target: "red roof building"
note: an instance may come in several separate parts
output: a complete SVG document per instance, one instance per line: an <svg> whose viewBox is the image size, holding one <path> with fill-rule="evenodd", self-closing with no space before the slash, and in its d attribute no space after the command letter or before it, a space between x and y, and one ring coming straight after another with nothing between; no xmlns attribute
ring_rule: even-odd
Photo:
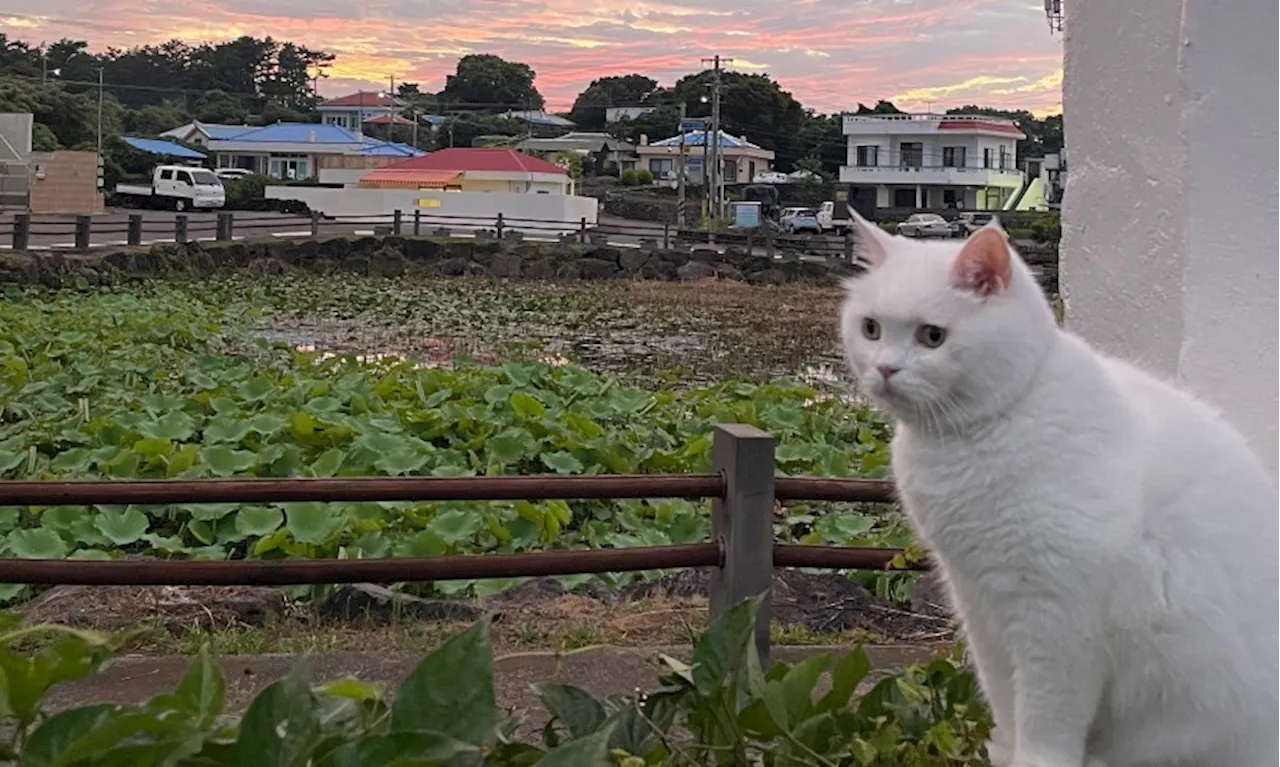
<svg viewBox="0 0 1280 767"><path fill-rule="evenodd" d="M444 149L374 170L360 178L359 186L364 188L441 189L470 192L531 192L568 194L572 183L564 167L508 148L482 148L460 147Z"/></svg>
<svg viewBox="0 0 1280 767"><path fill-rule="evenodd" d="M388 95L382 92L373 92L359 91L355 93L333 99L327 100L318 105L317 109L376 107L388 108L393 106L393 99Z"/></svg>

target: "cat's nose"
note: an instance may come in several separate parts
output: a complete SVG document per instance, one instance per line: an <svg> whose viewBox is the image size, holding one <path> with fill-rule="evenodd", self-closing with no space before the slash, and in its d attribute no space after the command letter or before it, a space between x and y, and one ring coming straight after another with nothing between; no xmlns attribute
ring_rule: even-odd
<svg viewBox="0 0 1280 767"><path fill-rule="evenodd" d="M894 366L881 364L876 366L876 370L880 373L882 377L886 380L890 379L895 374L902 368Z"/></svg>

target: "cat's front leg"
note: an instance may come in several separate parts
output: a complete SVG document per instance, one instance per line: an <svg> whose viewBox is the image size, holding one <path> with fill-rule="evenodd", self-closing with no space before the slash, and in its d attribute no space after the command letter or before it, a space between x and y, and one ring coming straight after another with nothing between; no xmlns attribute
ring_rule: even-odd
<svg viewBox="0 0 1280 767"><path fill-rule="evenodd" d="M1070 616L1051 598L1037 600L1038 606L1027 603L1022 604L1023 618L1010 620L1006 638L1013 660L1014 734L1012 767L1081 767L1085 764L1087 738L1100 702L1104 680L1104 668L1094 633L1078 615Z"/></svg>

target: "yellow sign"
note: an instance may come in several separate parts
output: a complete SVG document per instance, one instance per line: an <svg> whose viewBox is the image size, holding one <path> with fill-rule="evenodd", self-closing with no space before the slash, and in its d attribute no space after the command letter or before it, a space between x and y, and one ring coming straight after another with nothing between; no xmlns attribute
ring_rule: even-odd
<svg viewBox="0 0 1280 767"><path fill-rule="evenodd" d="M420 208L439 208L441 205L441 201L436 198L420 198L416 200L416 206Z"/></svg>

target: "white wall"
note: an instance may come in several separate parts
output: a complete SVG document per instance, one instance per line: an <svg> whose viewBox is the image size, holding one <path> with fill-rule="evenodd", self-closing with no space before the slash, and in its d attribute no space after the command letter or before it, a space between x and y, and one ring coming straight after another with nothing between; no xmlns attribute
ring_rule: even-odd
<svg viewBox="0 0 1280 767"><path fill-rule="evenodd" d="M422 221L434 226L454 227L458 229L493 228L500 212L508 222L508 226L533 232L540 227L535 223L520 222L519 219L546 223L543 228L559 230L553 223L564 223L576 228L584 217L591 226L597 223L598 199L566 195L495 192L468 193L427 190L332 188L297 186L267 186L265 196L271 199L292 199L304 201L314 210L330 216L343 217L389 215L399 208L405 216L412 216L414 209L420 210ZM439 202L435 208L418 202L425 200Z"/></svg>
<svg viewBox="0 0 1280 767"><path fill-rule="evenodd" d="M1064 106L1066 145L1070 148L1071 178L1064 198L1061 278L1067 298L1068 326L1103 348L1173 378L1222 410L1246 435L1273 471L1278 468L1277 285L1278 281L1276 71L1277 2L1269 0L1075 0L1067 24Z"/></svg>

